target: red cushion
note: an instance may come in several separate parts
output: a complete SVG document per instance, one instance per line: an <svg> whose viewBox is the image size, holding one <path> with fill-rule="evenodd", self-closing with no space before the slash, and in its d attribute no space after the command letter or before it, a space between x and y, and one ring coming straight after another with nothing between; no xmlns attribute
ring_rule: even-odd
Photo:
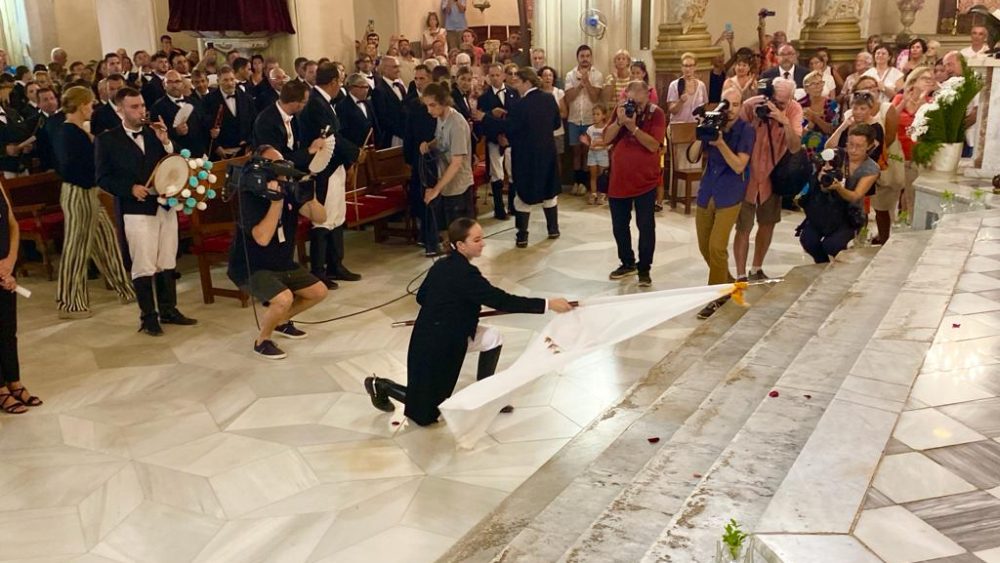
<svg viewBox="0 0 1000 563"><path fill-rule="evenodd" d="M181 212L177 214L178 220L179 229L182 231L190 231L191 219L190 215Z"/></svg>
<svg viewBox="0 0 1000 563"><path fill-rule="evenodd" d="M228 253L232 242L232 234L220 234L214 236L208 237L203 240L202 244L193 244L190 249L193 254L212 253Z"/></svg>
<svg viewBox="0 0 1000 563"><path fill-rule="evenodd" d="M400 185L380 191L377 195L364 195L357 198L356 205L353 198L348 198L347 220L352 223L362 222L367 219L384 213L388 211L405 209L407 203L405 192Z"/></svg>
<svg viewBox="0 0 1000 563"><path fill-rule="evenodd" d="M64 220L64 215L62 211L56 211L41 215L41 230L43 234L49 237L62 232ZM26 218L18 221L19 228L22 232L29 233L35 233L39 231L38 226L34 218Z"/></svg>

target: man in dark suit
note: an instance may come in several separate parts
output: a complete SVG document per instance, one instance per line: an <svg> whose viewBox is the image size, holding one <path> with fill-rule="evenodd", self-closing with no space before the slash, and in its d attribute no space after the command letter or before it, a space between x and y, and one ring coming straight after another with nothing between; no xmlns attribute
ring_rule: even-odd
<svg viewBox="0 0 1000 563"><path fill-rule="evenodd" d="M257 115L253 129L253 143L255 147L268 145L280 151L284 159L291 161L298 170L306 171L314 155L325 146L325 139L319 137L309 144L302 143L298 131L299 126L296 117L305 107L308 100L309 90L307 85L298 81L286 83L282 88L278 102L265 108Z"/></svg>
<svg viewBox="0 0 1000 563"><path fill-rule="evenodd" d="M219 88L211 92L205 99L206 113L210 129L218 127L219 133L215 140L212 158L221 160L241 155L250 146L256 112L252 98L238 87L234 71L229 67L223 66L218 73Z"/></svg>
<svg viewBox="0 0 1000 563"><path fill-rule="evenodd" d="M168 207L146 185L158 162L166 155L175 151L163 121L147 126L143 125L146 109L141 93L131 88L122 88L116 95L115 101L122 114L122 126L102 133L95 141L96 179L99 186L116 197L124 219L124 230L132 261L131 274L141 314L140 331L153 336L163 335L161 324L193 325L198 321L185 317L177 308L176 277L175 272L178 243L177 209Z"/></svg>
<svg viewBox="0 0 1000 563"><path fill-rule="evenodd" d="M66 117L59 107L59 101L54 92L51 88L43 88L38 90L39 118L35 133L36 139L36 149L35 153L41 161L42 170L50 170L56 168L55 155L55 145L58 141L58 135L61 130L61 126Z"/></svg>
<svg viewBox="0 0 1000 563"><path fill-rule="evenodd" d="M379 136L379 123L370 99L368 98L370 89L367 79L359 73L354 73L347 78L347 94L336 106L336 112L341 124L341 134L355 145L362 147L374 143Z"/></svg>
<svg viewBox="0 0 1000 563"><path fill-rule="evenodd" d="M346 197L347 171L358 160L359 148L340 134L341 127L333 105L333 100L340 90L340 74L335 64L327 62L319 66L315 74L316 86L312 88L308 103L297 119L303 143L311 143L318 138L333 137L334 143L333 155L325 169L316 176L316 198L326 209L326 221L314 225L310 231L311 272L331 289L338 287L335 280L358 281L362 277L343 266L346 211Z"/></svg>
<svg viewBox="0 0 1000 563"><path fill-rule="evenodd" d="M32 74L30 68L22 65L17 67L14 74L15 82L14 86L9 95L9 105L24 116L24 108L28 105L27 84L32 78Z"/></svg>
<svg viewBox="0 0 1000 563"><path fill-rule="evenodd" d="M403 113L403 100L406 94L406 87L400 77L400 65L395 57L388 56L381 58L380 69L380 75L376 76L372 99L375 114L381 125L379 137L376 141L376 147L383 148L401 145L404 132Z"/></svg>
<svg viewBox="0 0 1000 563"><path fill-rule="evenodd" d="M433 213L439 208L439 198L432 201L429 209L423 198L425 187L433 187L423 185L424 180L437 181L437 165L430 165L432 178L424 178L421 173L421 161L423 157L418 149L422 143L434 140L438 121L429 114L421 99L424 90L431 82L431 71L426 65L420 64L415 67L412 93L408 94L404 104L404 119L405 123L403 144L404 158L411 168L411 176L407 193L411 216L417 219L420 229L420 241L424 246L427 258L440 255L439 229Z"/></svg>
<svg viewBox="0 0 1000 563"><path fill-rule="evenodd" d="M21 115L25 120L28 127L31 131L35 131L38 125L40 116L37 94L40 87L35 81L29 80L25 85L25 90L26 102L19 110Z"/></svg>
<svg viewBox="0 0 1000 563"><path fill-rule="evenodd" d="M145 82L141 87L141 92L147 108L151 108L157 101L165 95L165 76L169 68L169 61L166 53L158 52L152 56L151 62L153 70L153 74Z"/></svg>
<svg viewBox="0 0 1000 563"><path fill-rule="evenodd" d="M255 104L258 113L262 112L266 107L272 105L278 101L283 86L290 81L286 72L279 67L275 67L268 72L268 79L260 83L256 88L254 95Z"/></svg>
<svg viewBox="0 0 1000 563"><path fill-rule="evenodd" d="M199 104L184 95L184 80L176 70L169 70L166 75L166 95L156 102L151 109L151 120L156 121L162 118L167 127L169 136L175 145L177 150L188 149L193 157L200 157L207 152L210 135L206 128L205 117ZM190 107L190 113L188 118L175 126L175 120L180 109Z"/></svg>
<svg viewBox="0 0 1000 563"><path fill-rule="evenodd" d="M483 127L486 131L507 137L511 148L512 176L511 191L515 193L514 202L515 218L517 229L516 246L521 249L527 247L529 218L532 205L542 204L547 226L548 238L553 239L559 237L557 197L561 190L561 183L559 178L554 133L562 124L558 107L553 96L540 90L540 80L532 67L518 69L511 81L511 86L518 90L519 96L517 102L509 105L509 110L499 120L492 112L484 117Z"/></svg>
<svg viewBox="0 0 1000 563"><path fill-rule="evenodd" d="M250 86L250 61L244 57L237 57L233 62L232 67L234 75L236 79L237 86L240 90L249 95L252 100L255 93Z"/></svg>
<svg viewBox="0 0 1000 563"><path fill-rule="evenodd" d="M108 95L107 103L97 102L91 118L91 132L96 137L105 131L113 129L121 125L121 118L115 105L114 100L118 91L125 86L124 78L119 74L110 75L106 80L106 87Z"/></svg>
<svg viewBox="0 0 1000 563"><path fill-rule="evenodd" d="M502 140L497 130L486 131L484 127L483 132L487 142L487 164L490 175L491 189L494 205L494 218L504 220L515 213L513 204L514 192L511 188L508 193L506 209L503 201L504 163L504 153L507 147L506 140ZM505 84L505 75L503 67L500 63L491 63L488 67L488 83L478 101L478 113L473 114L476 121L481 121L485 115L500 116L507 110L510 103L517 99L517 92L512 88L508 88Z"/></svg>
<svg viewBox="0 0 1000 563"><path fill-rule="evenodd" d="M477 381L494 375L500 356L503 338L495 328L479 325L480 310L484 305L503 312L543 314L548 310L564 313L572 310L572 305L564 298L544 299L511 295L492 285L471 262L481 255L485 245L482 228L473 218L459 218L448 227L448 236L453 251L432 266L417 293L417 302L421 305L408 348L407 369L407 385L403 386L388 379L372 377L366 378L364 384L374 406L385 412L395 410L390 398L405 404L405 415L419 425L424 426L436 422L440 414L438 406L452 394L467 352L479 351ZM500 412L511 412L513 407L506 407Z"/></svg>
<svg viewBox="0 0 1000 563"><path fill-rule="evenodd" d="M764 71L761 75L762 79L772 79L778 77L794 80L797 88L803 88L803 81L805 77L809 72L809 69L801 65L797 64L797 53L794 46L788 43L784 43L778 50L778 55L779 65Z"/></svg>
<svg viewBox="0 0 1000 563"><path fill-rule="evenodd" d="M472 135L471 141L473 149L477 144L479 136L478 126L473 118L470 100L472 90L473 74L470 67L460 67L457 72L451 93L455 109L469 122Z"/></svg>

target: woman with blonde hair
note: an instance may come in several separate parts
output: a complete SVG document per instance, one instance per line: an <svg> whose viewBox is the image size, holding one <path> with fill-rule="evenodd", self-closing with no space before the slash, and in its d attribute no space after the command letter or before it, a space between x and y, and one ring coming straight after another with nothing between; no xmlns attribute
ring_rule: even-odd
<svg viewBox="0 0 1000 563"><path fill-rule="evenodd" d="M123 304L135 301L135 292L129 276L124 267L113 225L98 198L99 189L95 189L95 165L93 137L85 125L92 118L94 95L89 88L74 85L63 94L62 105L66 117L61 129L61 142L56 144L55 151L57 170L63 179L60 202L65 218L65 237L59 273L56 299L60 317L68 319L86 318L91 316L87 286L87 263L92 258Z"/></svg>
<svg viewBox="0 0 1000 563"><path fill-rule="evenodd" d="M891 102L898 112L898 125L896 130L888 133L896 135L898 142L893 145L888 156L888 169L873 201L876 212L884 211L890 218L897 205L901 203L903 212L912 213L915 196L912 186L919 172L911 159L914 142L910 136L908 130L919 108L930 101L930 95L936 87L932 66L914 67L904 84L903 93L897 95Z"/></svg>
<svg viewBox="0 0 1000 563"><path fill-rule="evenodd" d="M696 121L693 113L694 109L702 106L708 101L707 88L705 84L695 76L697 64L697 58L695 54L687 52L681 55L682 73L680 77L669 84L666 100L671 123L688 122Z"/></svg>
<svg viewBox="0 0 1000 563"><path fill-rule="evenodd" d="M621 49L614 55L613 62L613 68L609 73L605 82L604 89L604 99L612 103L622 97L625 90L628 85L632 80L632 76L630 67L632 60L630 53L626 49Z"/></svg>

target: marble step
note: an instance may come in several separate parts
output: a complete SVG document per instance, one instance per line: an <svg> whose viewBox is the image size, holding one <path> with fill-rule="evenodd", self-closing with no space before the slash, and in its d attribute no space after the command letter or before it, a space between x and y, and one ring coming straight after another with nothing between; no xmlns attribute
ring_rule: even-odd
<svg viewBox="0 0 1000 563"><path fill-rule="evenodd" d="M750 378L737 380L734 384L742 388L741 404L752 403L751 412L732 439L712 462L672 516L668 524L645 554L629 554L629 561L705 562L713 558L718 538L725 524L733 517L747 530L754 530L759 519L803 449L830 403L849 377L849 373L870 341L927 245L930 233L908 233L895 236L864 269L851 275L842 270L840 279L832 279L833 268L819 280L820 285L829 282L839 285L846 281L849 288L839 289L817 299L834 298L834 307L810 330L800 323L798 328L809 331L794 342L778 338L781 352L764 347L761 354L747 356L751 365L771 366L750 373ZM867 391L864 383L855 378L846 385L860 401ZM774 369L771 353L788 360L785 367ZM663 491L673 500L679 496L676 490ZM771 390L777 391L777 397L767 395Z"/></svg>
<svg viewBox="0 0 1000 563"><path fill-rule="evenodd" d="M821 561L815 554L823 553L822 561L880 561L851 535L879 463L915 380L925 361L935 362L932 344L962 274L965 260L976 241L978 230L977 214L963 214L943 221L931 237L916 265L893 299L892 304L841 385L755 527L758 550L773 562Z"/></svg>
<svg viewBox="0 0 1000 563"><path fill-rule="evenodd" d="M579 489L573 485L576 478L601 459L622 457L618 450L609 450L647 411L703 354L721 339L731 338L735 334L755 332L762 321L753 321L762 313L754 311L759 307L747 308L727 305L693 331L684 341L623 394L622 399L577 435L496 509L473 528L442 557L439 561L485 562L491 560L521 532L527 532L520 540L527 541L528 535L542 536L526 528L561 495ZM649 448L631 448L633 473L643 466L642 455L651 456L656 449L645 441L648 436L643 434L640 441ZM806 284L822 270L811 266L793 270L789 276L790 282ZM755 305L768 300L775 286L758 286L748 289L747 300ZM604 504L596 504L590 509L595 516ZM561 524L554 519L552 526L557 530ZM582 507L576 506L573 510L582 512ZM564 546L575 537L564 540Z"/></svg>
<svg viewBox="0 0 1000 563"><path fill-rule="evenodd" d="M845 253L842 260L829 266L818 266L820 274L805 287L781 284L771 295L787 299L767 320L764 330L747 335L747 344L741 348L720 348L705 353L700 369L690 371L691 383L701 388L698 394L676 385L671 391L690 394L695 406L683 414L683 425L669 437L664 446L582 533L562 556L564 561L638 561L667 525L686 498L753 411L758 397L766 393L794 356L841 300L853 281L863 272L875 254L875 249L863 249ZM724 361L723 369L711 369L715 363Z"/></svg>

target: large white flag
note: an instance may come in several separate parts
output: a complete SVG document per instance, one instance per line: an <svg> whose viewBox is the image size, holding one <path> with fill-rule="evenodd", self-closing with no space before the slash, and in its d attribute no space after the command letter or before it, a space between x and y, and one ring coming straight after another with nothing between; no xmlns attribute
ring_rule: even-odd
<svg viewBox="0 0 1000 563"><path fill-rule="evenodd" d="M629 339L674 317L697 308L724 295L732 294L739 285L741 290L746 284L724 284L590 299L583 301L571 312L555 316L529 344L524 352L509 368L466 387L441 404L439 408L459 447L470 448L482 437L501 408L509 403L511 395L545 374L558 370L563 366L595 350Z"/></svg>

